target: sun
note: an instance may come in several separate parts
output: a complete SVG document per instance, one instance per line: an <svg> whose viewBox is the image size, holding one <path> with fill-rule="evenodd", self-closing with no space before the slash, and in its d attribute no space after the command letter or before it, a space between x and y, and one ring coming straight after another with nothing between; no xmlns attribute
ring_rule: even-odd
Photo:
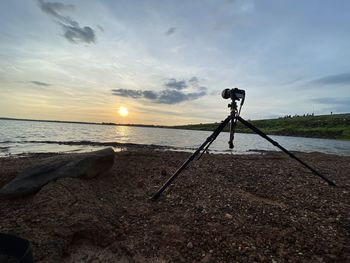
<svg viewBox="0 0 350 263"><path fill-rule="evenodd" d="M120 115L124 117L128 115L128 113L129 113L127 108L125 107L120 107L118 112L119 114Z"/></svg>

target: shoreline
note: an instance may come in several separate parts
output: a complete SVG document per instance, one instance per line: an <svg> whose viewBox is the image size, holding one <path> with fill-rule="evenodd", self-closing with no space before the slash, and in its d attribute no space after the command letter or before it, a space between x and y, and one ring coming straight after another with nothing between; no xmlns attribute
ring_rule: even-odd
<svg viewBox="0 0 350 263"><path fill-rule="evenodd" d="M12 232L31 241L35 262L64 262L96 260L100 261L151 262L208 262L257 261L261 262L282 261L350 261L349 207L350 203L350 157L313 153L297 153L301 158L336 182L339 187L329 187L293 160L279 152L247 155L205 154L200 161L193 162L156 203L149 201L148 196L158 188L178 167L190 153L171 151L159 151L147 149L130 149L115 153L115 163L110 173L91 179L64 178L46 185L37 193L28 197L11 200L0 200L1 232ZM34 154L16 158L0 158L0 187L12 178L24 167L56 154Z"/></svg>
<svg viewBox="0 0 350 263"><path fill-rule="evenodd" d="M161 146L159 147L156 145L136 145L130 146L117 148L111 147L116 153L121 152L133 152L141 150L142 151L170 152L178 153L182 153L190 155L197 149L193 148L181 148ZM63 155L77 154L82 153L86 153L106 148L102 146L96 146L96 148L83 149L79 149L67 151L59 151L37 152L10 153L6 155L0 155L0 159L14 158L29 157L33 157ZM211 156L211 155L220 156L220 155L227 156L248 156L261 155L259 156L274 154L280 154L287 158L291 158L280 150L266 150L252 149L244 152L232 152L229 150L224 151L214 150L204 153L204 155ZM328 153L313 151L309 152L295 151L289 151L294 154L304 155L322 155L335 157L350 157L350 155L344 155L332 153ZM108 144L103 146L109 146Z"/></svg>
<svg viewBox="0 0 350 263"><path fill-rule="evenodd" d="M31 154L46 153L55 153L59 154L64 153L68 154L71 153L78 153L87 152L105 147L112 147L116 152L121 151L138 149L157 150L181 152L193 152L199 147L181 147L151 144L125 143L121 143L113 141L111 142L102 142L82 140L83 141L51 141L46 140L42 141L8 141L0 142L0 144L31 144L50 145L77 146L81 146L80 148L72 149L68 149L57 151L53 151L48 148L42 150L38 152L33 151L13 152L9 152L10 146L0 147L0 158L5 158L11 156ZM282 152L278 148L271 150L258 149L236 150L237 148L233 150L228 149L221 150L209 148L209 154L222 154L245 155L257 154L273 152ZM333 155L338 156L350 156L350 152L340 152L336 153L331 151L318 151L312 150L308 151L292 150L286 149L293 153L316 153Z"/></svg>

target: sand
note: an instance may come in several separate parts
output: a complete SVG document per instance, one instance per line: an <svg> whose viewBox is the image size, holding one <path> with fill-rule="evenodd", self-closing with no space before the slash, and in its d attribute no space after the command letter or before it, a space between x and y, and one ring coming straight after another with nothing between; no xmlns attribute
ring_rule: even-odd
<svg viewBox="0 0 350 263"><path fill-rule="evenodd" d="M0 232L14 233L31 241L35 262L246 262L350 262L350 157L311 153L298 155L337 183L338 187L330 187L296 162L281 153L271 153L248 155L206 155L199 161L194 162L157 201L148 201L148 196L157 189L190 153L139 149L131 149L115 154L115 164L110 172L97 178L89 179L64 178L47 185L34 195L14 200L0 200ZM0 187L10 180L24 167L53 154L34 154L18 157L0 158Z"/></svg>

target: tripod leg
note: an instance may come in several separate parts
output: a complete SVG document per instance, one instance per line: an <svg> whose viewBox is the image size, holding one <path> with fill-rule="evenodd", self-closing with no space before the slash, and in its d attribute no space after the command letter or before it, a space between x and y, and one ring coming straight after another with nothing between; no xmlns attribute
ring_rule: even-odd
<svg viewBox="0 0 350 263"><path fill-rule="evenodd" d="M202 151L200 155L197 159L198 161L202 156L206 151L207 151L210 146L215 140L219 134L225 127L224 125L220 132L214 134L216 135L214 137L213 135L209 142L205 147L203 151Z"/></svg>
<svg viewBox="0 0 350 263"><path fill-rule="evenodd" d="M154 193L151 197L152 200L158 199L163 191L170 185L183 170L187 167L189 163L195 159L195 158L207 144L215 139L218 135L224 128L230 120L232 116L228 116L225 120L221 122L221 123L214 131L198 149L186 160L170 178L166 181L162 187L160 187L158 191Z"/></svg>
<svg viewBox="0 0 350 263"><path fill-rule="evenodd" d="M315 174L332 186L336 186L335 183L330 180L321 174L306 163L297 157L268 136L260 130L250 123L245 120L239 116L237 118L240 122L265 139L280 149L292 158L296 160L303 165L313 172Z"/></svg>
<svg viewBox="0 0 350 263"><path fill-rule="evenodd" d="M210 146L214 141L216 138L212 138L212 139L206 146L197 159L198 160L200 160L203 154L207 151Z"/></svg>
<svg viewBox="0 0 350 263"><path fill-rule="evenodd" d="M230 129L230 135L228 145L229 143L229 148L231 149L235 148L234 147L233 143L235 130L237 122L236 114L235 112L231 112L231 116Z"/></svg>

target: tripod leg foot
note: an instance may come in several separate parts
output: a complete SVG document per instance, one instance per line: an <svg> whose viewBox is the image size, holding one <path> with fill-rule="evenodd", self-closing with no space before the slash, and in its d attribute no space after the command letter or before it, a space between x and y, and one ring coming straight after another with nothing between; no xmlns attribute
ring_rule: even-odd
<svg viewBox="0 0 350 263"><path fill-rule="evenodd" d="M229 141L229 148L232 149L234 148L233 142L231 141Z"/></svg>
<svg viewBox="0 0 350 263"><path fill-rule="evenodd" d="M149 198L149 200L156 201L158 198L159 200L160 194L159 192L156 192L152 194Z"/></svg>

